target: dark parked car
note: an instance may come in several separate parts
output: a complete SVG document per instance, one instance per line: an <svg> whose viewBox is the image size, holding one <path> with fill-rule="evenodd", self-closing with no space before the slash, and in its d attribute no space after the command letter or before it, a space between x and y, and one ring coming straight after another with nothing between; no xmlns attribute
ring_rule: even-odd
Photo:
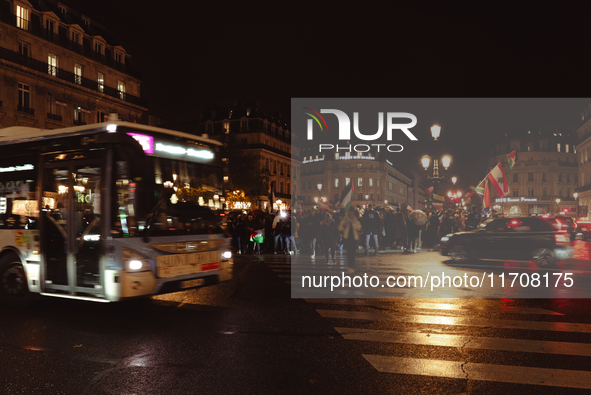
<svg viewBox="0 0 591 395"><path fill-rule="evenodd" d="M533 260L540 266L551 266L558 260L572 257L573 250L568 233L556 229L550 221L537 217L524 217L522 218L509 218L491 219L479 225L477 230L452 234L442 237L441 242L441 253L445 256L449 256L455 261L464 261L471 258L522 260Z"/></svg>

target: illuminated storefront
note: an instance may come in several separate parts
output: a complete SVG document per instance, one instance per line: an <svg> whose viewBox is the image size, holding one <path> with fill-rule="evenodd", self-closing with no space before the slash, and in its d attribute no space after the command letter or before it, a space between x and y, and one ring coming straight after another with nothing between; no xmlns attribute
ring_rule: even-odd
<svg viewBox="0 0 591 395"><path fill-rule="evenodd" d="M572 201L562 201L554 199L550 197L506 197L504 198L498 198L494 200L493 209L500 215L511 217L534 216L547 216L564 215L576 217L576 202Z"/></svg>

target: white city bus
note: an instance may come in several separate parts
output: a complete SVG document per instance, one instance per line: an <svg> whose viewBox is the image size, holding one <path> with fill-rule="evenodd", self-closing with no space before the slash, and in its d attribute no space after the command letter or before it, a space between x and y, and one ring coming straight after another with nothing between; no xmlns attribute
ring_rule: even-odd
<svg viewBox="0 0 591 395"><path fill-rule="evenodd" d="M77 299L110 302L165 293L214 284L232 278L232 264L230 243L222 229L220 219L214 209L219 208L224 179L219 141L170 130L120 121L50 130L21 127L0 129L0 301L17 306L30 304L36 294Z"/></svg>

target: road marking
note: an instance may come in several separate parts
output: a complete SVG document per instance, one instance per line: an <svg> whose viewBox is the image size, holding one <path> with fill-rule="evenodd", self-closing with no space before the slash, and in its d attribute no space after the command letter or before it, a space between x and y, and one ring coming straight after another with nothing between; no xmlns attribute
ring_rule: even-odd
<svg viewBox="0 0 591 395"><path fill-rule="evenodd" d="M317 310L318 313L327 318L336 318L366 320L377 321L392 321L410 323L461 326L488 327L509 329L542 330L564 332L591 333L591 324L568 323L562 322L526 321L490 319L441 316L419 315L400 315L380 313L374 313L351 311Z"/></svg>
<svg viewBox="0 0 591 395"><path fill-rule="evenodd" d="M363 356L378 372L441 377L510 383L586 389L591 389L591 372L571 370L499 365L464 362L382 356L364 354Z"/></svg>
<svg viewBox="0 0 591 395"><path fill-rule="evenodd" d="M513 339L497 338L434 334L413 332L404 332L335 327L345 339L351 340L370 341L392 343L449 347L472 349L551 354L568 355L591 357L591 344Z"/></svg>
<svg viewBox="0 0 591 395"><path fill-rule="evenodd" d="M540 308L536 308L498 305L483 306L468 304L454 304L432 303L423 303L419 302L415 303L394 304L390 302L381 302L370 299L355 300L339 299L310 299L305 300L310 303L323 304L355 305L359 305L381 307L388 307L394 309L399 308L403 308L443 310L453 312L463 313L467 311L472 311L476 310L480 312L495 313L535 314L542 315L562 315L564 314Z"/></svg>

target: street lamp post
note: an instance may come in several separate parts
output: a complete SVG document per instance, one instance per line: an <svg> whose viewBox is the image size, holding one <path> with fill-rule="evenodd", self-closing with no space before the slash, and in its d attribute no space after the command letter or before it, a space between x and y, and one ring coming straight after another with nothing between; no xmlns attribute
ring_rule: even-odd
<svg viewBox="0 0 591 395"><path fill-rule="evenodd" d="M575 207L575 218L579 218L579 210L578 193L576 192L572 194L575 199L576 204Z"/></svg>
<svg viewBox="0 0 591 395"><path fill-rule="evenodd" d="M438 187L439 183L445 180L445 176L439 173L440 163L446 172L450 166L452 158L449 154L444 154L441 158L437 152L437 158L432 158L428 155L423 155L421 159L421 163L427 175L427 179L432 183L434 188L428 201L432 205L433 196L432 195L438 192ZM431 127L431 134L434 142L438 141L441 131L441 126L436 124ZM453 176L451 181L455 184L457 181L457 177ZM432 164L432 174L429 174L429 169Z"/></svg>

